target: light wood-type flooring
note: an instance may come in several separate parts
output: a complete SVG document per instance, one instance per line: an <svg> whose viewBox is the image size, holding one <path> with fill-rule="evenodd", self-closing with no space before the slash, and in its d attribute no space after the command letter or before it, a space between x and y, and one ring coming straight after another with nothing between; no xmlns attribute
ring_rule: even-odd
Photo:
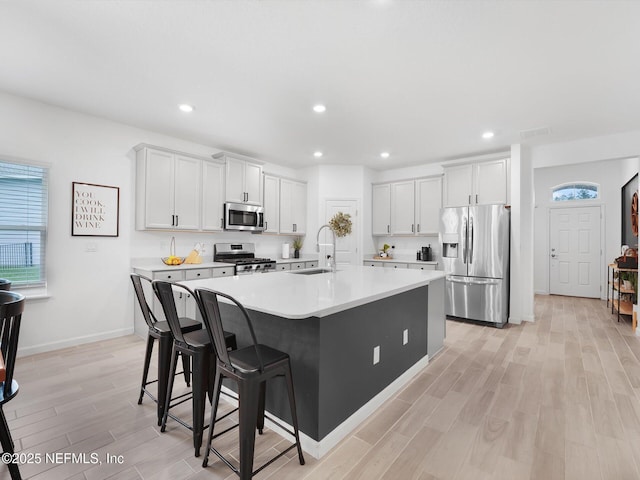
<svg viewBox="0 0 640 480"><path fill-rule="evenodd" d="M361 427L320 460L306 456L307 464L300 467L293 451L263 471L255 478L275 480L363 479L472 480L500 479L511 480L638 480L640 476L640 339L633 336L629 322L618 324L602 301L549 296L536 298L536 322L498 329L448 320L446 347L408 386L389 401ZM36 480L161 479L211 479L238 478L212 455L208 469L201 468L201 458L194 458L189 431L172 420L163 434L155 424L155 406L147 397L142 406L137 405L137 389L141 374L144 342L135 336L130 336L18 359L17 378L21 386L20 394L4 408L19 452L29 454L96 453L102 465L83 464L61 456L59 462L22 465L23 477ZM256 465L289 443L269 430L257 440ZM237 457L236 432L219 438L218 447ZM123 463L106 464L106 455L122 456ZM9 478L6 467L0 465L0 478ZM188 403L181 411L188 416ZM25 315L24 322L37 321Z"/></svg>

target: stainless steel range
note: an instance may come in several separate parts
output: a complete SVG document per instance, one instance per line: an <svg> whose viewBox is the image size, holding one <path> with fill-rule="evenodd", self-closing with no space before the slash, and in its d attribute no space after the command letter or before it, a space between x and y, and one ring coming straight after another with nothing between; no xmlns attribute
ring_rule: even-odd
<svg viewBox="0 0 640 480"><path fill-rule="evenodd" d="M249 274L263 272L275 271L276 261L266 258L255 258L255 244L251 243L219 243L214 245L214 261L221 262L231 263L235 264L235 275Z"/></svg>

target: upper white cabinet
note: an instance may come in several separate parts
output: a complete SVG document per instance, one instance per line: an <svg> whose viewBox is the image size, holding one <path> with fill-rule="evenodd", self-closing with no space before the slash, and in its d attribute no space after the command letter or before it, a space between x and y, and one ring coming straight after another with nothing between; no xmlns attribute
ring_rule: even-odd
<svg viewBox="0 0 640 480"><path fill-rule="evenodd" d="M214 155L214 158L224 160L226 164L226 168L225 197L227 202L261 205L262 201L262 166L234 155L223 153Z"/></svg>
<svg viewBox="0 0 640 480"><path fill-rule="evenodd" d="M270 175L265 174L263 191L264 225L265 226L264 233L279 233L280 225L279 221L280 201L280 178Z"/></svg>
<svg viewBox="0 0 640 480"><path fill-rule="evenodd" d="M444 207L452 207L470 205L507 204L508 158L489 161L444 167Z"/></svg>
<svg viewBox="0 0 640 480"><path fill-rule="evenodd" d="M438 232L439 212L442 205L442 181L440 176L420 179L372 185L372 235L432 235Z"/></svg>
<svg viewBox="0 0 640 480"><path fill-rule="evenodd" d="M385 235L390 234L391 214L391 188L390 184L372 185L372 235Z"/></svg>
<svg viewBox="0 0 640 480"><path fill-rule="evenodd" d="M416 232L418 235L437 234L439 229L440 210L442 206L442 177L434 177L421 179L415 181L415 212Z"/></svg>
<svg viewBox="0 0 640 480"><path fill-rule="evenodd" d="M222 231L224 224L224 172L225 168L224 164L207 161L203 161L202 172L202 230L209 231Z"/></svg>
<svg viewBox="0 0 640 480"><path fill-rule="evenodd" d="M415 224L414 211L415 207L414 192L414 181L406 181L404 182L398 182L390 184L391 190L391 222L390 230L391 234L400 235L410 235L415 233Z"/></svg>
<svg viewBox="0 0 640 480"><path fill-rule="evenodd" d="M145 145L138 145L136 149L136 229L147 229L199 230L201 223L201 176L203 160L198 158L171 151Z"/></svg>
<svg viewBox="0 0 640 480"><path fill-rule="evenodd" d="M296 181L282 178L280 181L280 216L279 221L281 234L306 234L306 216L307 188L306 183Z"/></svg>

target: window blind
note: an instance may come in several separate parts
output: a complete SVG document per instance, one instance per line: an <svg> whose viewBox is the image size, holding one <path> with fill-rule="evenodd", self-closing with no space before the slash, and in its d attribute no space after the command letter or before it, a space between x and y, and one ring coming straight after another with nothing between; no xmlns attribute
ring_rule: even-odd
<svg viewBox="0 0 640 480"><path fill-rule="evenodd" d="M7 162L0 159L0 277L8 279L17 287L42 286L46 285L46 255L48 200L48 168L37 166Z"/></svg>

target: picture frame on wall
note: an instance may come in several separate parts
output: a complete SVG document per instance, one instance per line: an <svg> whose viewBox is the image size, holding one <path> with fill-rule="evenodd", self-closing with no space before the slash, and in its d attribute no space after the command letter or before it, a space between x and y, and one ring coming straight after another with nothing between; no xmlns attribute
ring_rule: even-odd
<svg viewBox="0 0 640 480"><path fill-rule="evenodd" d="M638 173L621 188L621 237L622 245L627 245L632 248L638 248Z"/></svg>
<svg viewBox="0 0 640 480"><path fill-rule="evenodd" d="M71 232L72 236L92 236L119 237L119 187L77 182L72 182L72 205Z"/></svg>

